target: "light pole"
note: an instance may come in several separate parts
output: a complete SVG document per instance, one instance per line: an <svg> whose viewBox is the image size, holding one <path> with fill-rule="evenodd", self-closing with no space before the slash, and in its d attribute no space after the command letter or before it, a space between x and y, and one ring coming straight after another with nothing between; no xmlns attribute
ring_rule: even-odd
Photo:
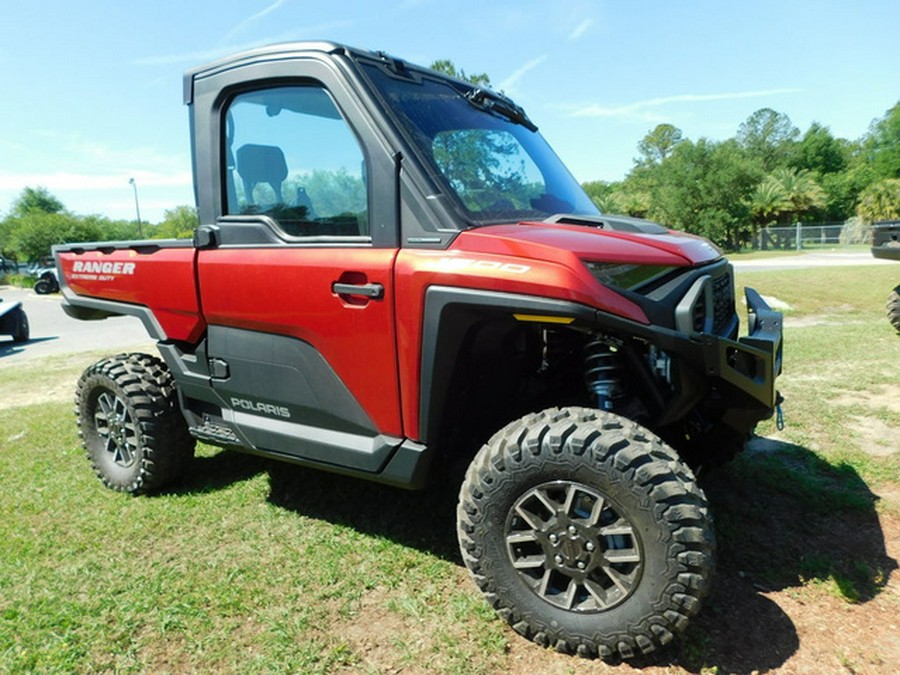
<svg viewBox="0 0 900 675"><path fill-rule="evenodd" d="M140 215L137 185L135 180L132 176L129 180L129 184L133 187L134 193L135 204L139 234L141 238L143 237L141 217Z"/></svg>

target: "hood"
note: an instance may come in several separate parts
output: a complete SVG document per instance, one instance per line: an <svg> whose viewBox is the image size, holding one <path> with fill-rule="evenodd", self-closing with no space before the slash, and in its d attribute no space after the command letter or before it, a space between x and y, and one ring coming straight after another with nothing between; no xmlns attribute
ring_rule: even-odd
<svg viewBox="0 0 900 675"><path fill-rule="evenodd" d="M465 232L467 240L486 238L493 240L492 250L524 257L538 257L546 260L555 258L553 250L573 254L582 260L595 262L626 263L688 267L707 263L722 258L722 252L704 238L668 229L654 222L623 216L587 216L559 215L542 222L521 222L516 224L487 226Z"/></svg>

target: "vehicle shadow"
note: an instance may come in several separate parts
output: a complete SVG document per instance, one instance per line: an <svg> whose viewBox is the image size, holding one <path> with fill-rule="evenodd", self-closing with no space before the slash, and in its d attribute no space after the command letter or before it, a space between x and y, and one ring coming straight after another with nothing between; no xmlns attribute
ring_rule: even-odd
<svg viewBox="0 0 900 675"><path fill-rule="evenodd" d="M462 475L441 482L426 490L411 491L336 474L329 473L292 465L272 462L268 468L270 481L269 503L296 513L349 527L360 532L386 538L409 547L428 552L442 559L462 565L456 537L456 503Z"/></svg>
<svg viewBox="0 0 900 675"><path fill-rule="evenodd" d="M177 482L155 494L159 496L190 494L201 494L214 492L245 481L265 472L272 463L271 461L251 454L221 450L210 456L198 456L193 458L183 476Z"/></svg>
<svg viewBox="0 0 900 675"><path fill-rule="evenodd" d="M32 338L25 342L18 343L13 341L12 339L0 339L0 358L17 354L27 349L28 345L57 340L58 336L51 336L53 337Z"/></svg>
<svg viewBox="0 0 900 675"><path fill-rule="evenodd" d="M827 583L849 603L863 603L878 596L898 562L888 556L875 505L878 499L850 464L831 464L802 446L756 438L746 453L733 463L707 475L701 481L715 517L718 549L717 571L709 598L670 657L670 663L695 673L706 672L748 673L779 668L799 649L800 639L791 618L766 594L817 582Z"/></svg>

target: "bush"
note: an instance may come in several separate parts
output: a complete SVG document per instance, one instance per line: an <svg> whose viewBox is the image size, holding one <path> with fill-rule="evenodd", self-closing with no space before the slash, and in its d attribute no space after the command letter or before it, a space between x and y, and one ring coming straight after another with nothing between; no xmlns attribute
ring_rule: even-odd
<svg viewBox="0 0 900 675"><path fill-rule="evenodd" d="M0 285L6 285L28 289L33 288L36 279L30 275L22 274L0 273Z"/></svg>
<svg viewBox="0 0 900 675"><path fill-rule="evenodd" d="M852 217L844 223L839 236L839 242L844 245L853 244L865 244L871 242L871 227L858 217Z"/></svg>

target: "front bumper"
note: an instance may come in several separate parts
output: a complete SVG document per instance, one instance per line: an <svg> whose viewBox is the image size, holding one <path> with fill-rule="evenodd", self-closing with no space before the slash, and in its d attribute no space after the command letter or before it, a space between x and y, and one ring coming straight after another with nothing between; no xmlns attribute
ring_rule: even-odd
<svg viewBox="0 0 900 675"><path fill-rule="evenodd" d="M708 375L718 377L745 392L769 410L774 409L778 400L778 393L775 387L776 378L782 373L783 331L783 318L782 313L772 310L755 289L745 288L745 295L748 311L748 335L735 340L713 338L714 349L705 350L704 359Z"/></svg>
<svg viewBox="0 0 900 675"><path fill-rule="evenodd" d="M657 325L634 323L598 311L595 316L595 326L614 335L630 335L663 350L672 360L670 390L658 390L656 410L651 413L658 428L674 424L687 417L700 406L707 411L707 418L719 419L727 425L742 433L753 429L756 423L772 416L780 399L775 383L782 370L783 330L783 314L772 309L755 290L747 288L745 294L749 317L747 336L738 337L737 321L730 322L726 334L689 330L675 330Z"/></svg>

